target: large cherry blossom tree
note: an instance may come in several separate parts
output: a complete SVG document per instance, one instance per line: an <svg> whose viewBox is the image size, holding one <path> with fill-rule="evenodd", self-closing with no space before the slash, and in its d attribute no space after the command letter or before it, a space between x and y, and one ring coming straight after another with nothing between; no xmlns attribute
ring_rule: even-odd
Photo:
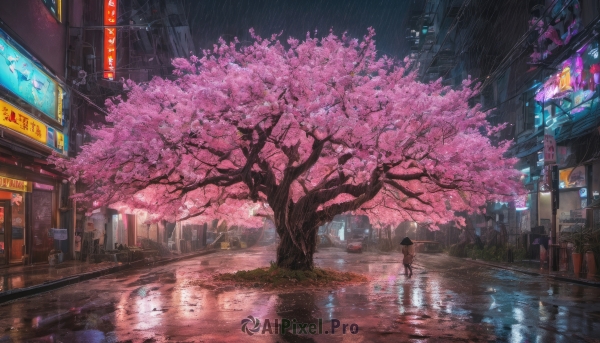
<svg viewBox="0 0 600 343"><path fill-rule="evenodd" d="M318 226L345 212L368 214L380 223L395 224L407 220L429 224L432 229L449 222L465 225L457 213L478 213L489 200L507 201L520 190L517 171L513 167L515 160L504 157L510 142L491 143L490 137L503 127L492 127L478 106L470 107L467 101L476 94L467 81L458 89L442 86L441 81L425 84L418 81L407 60L399 62L387 57L377 58L373 30L361 40L330 34L321 39L308 37L302 42L292 38L282 43L277 34L265 40L253 34L254 42L248 46L221 41L201 58L175 59L175 80L156 78L146 84L127 83L130 89L125 96L108 101L107 125L89 129L94 142L85 145L77 158L66 160L54 156L51 160L74 179L87 184L88 191L76 197L80 199L94 199L97 206L118 203L145 210L170 220L227 218L230 223L246 223L260 216L272 217L280 239L276 261L278 266L293 269L312 269Z"/></svg>

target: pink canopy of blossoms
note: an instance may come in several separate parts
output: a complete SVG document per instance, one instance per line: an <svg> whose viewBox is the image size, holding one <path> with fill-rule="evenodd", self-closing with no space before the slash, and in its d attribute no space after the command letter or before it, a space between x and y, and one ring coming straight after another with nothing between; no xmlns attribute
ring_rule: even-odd
<svg viewBox="0 0 600 343"><path fill-rule="evenodd" d="M430 228L453 221L464 224L457 212L479 213L488 200L508 201L521 191L518 172L513 167L516 160L503 157L511 142L492 144L489 137L504 126L492 127L478 106L470 107L467 100L477 94L466 80L459 89L442 86L440 81L425 85L418 81L407 60L399 62L387 57L377 58L373 30L361 40L330 34L320 39L308 37L302 42L292 38L282 43L277 34L265 40L253 34L254 43L242 49L237 41L228 44L222 40L201 58L174 59L176 79L172 80L157 78L146 84L128 83L130 90L125 97L107 101L108 125L88 129L93 139L74 159L50 158L58 167L89 186L87 192L75 195L79 199L93 201L99 206L116 203L147 210L156 217L172 220L196 217L202 220L225 217L230 223L247 224L271 213L278 204L268 202L277 187L286 187L287 201L305 206L307 213L322 213L322 218L348 211L373 216L377 223L395 224L407 220L430 224Z"/></svg>

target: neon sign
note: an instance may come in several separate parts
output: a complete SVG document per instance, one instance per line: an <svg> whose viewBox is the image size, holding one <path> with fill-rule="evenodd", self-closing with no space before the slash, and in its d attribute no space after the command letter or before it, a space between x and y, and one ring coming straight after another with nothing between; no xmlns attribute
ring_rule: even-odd
<svg viewBox="0 0 600 343"><path fill-rule="evenodd" d="M2 30L0 30L0 86L6 89L49 117L63 124L62 105L62 101L63 91L57 82L40 66L34 61L27 52Z"/></svg>
<svg viewBox="0 0 600 343"><path fill-rule="evenodd" d="M570 67L565 67L560 74L559 81L559 91L562 92L568 91L572 89L571 86L571 71Z"/></svg>
<svg viewBox="0 0 600 343"><path fill-rule="evenodd" d="M64 155L67 155L68 142L68 138L61 132L47 125L22 111L4 100L0 99L0 127L9 129L37 142L49 147Z"/></svg>
<svg viewBox="0 0 600 343"><path fill-rule="evenodd" d="M30 192L30 186L29 186L27 181L9 178L7 177L0 176L0 189L4 189L16 191L21 192Z"/></svg>
<svg viewBox="0 0 600 343"><path fill-rule="evenodd" d="M117 0L105 0L104 3L104 25L107 26L112 26L116 25L116 21L117 15L116 17L117 7Z"/></svg>
<svg viewBox="0 0 600 343"><path fill-rule="evenodd" d="M104 5L104 76L105 79L113 80L115 76L116 64L116 36L117 4L117 0L104 0Z"/></svg>

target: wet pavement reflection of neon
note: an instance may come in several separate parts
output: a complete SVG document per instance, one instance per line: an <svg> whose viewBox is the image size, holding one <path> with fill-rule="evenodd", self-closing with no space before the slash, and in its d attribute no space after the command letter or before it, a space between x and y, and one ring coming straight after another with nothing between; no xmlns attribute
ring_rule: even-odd
<svg viewBox="0 0 600 343"><path fill-rule="evenodd" d="M296 341L293 337L264 334L260 333L250 336L240 330L240 320L250 315L260 319L294 318L299 322L316 322L320 317L327 326L334 317L344 323L355 323L360 327L359 334L304 336L306 341L325 342L471 341L544 342L558 341L569 342L585 341L600 336L599 314L597 309L600 289L559 282L487 268L443 255L418 255L413 278L404 277L399 253L380 255L370 253L348 254L341 250L323 249L315 256L318 266L358 272L369 276L370 281L363 284L321 288L266 290L254 287L242 288L233 286L222 289L209 289L191 285L190 280L204 278L211 273L253 268L267 264L274 256L273 247L249 249L243 252L225 252L132 273L115 274L0 306L0 342L14 342L38 339L46 341L83 342L153 341L158 342L184 341L259 342Z"/></svg>

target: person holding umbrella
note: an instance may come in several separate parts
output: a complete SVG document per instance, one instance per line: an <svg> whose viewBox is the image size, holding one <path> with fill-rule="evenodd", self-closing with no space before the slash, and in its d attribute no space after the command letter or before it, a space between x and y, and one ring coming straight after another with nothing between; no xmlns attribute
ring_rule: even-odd
<svg viewBox="0 0 600 343"><path fill-rule="evenodd" d="M412 277L412 264L414 260L415 255L415 251L413 243L409 237L405 237L401 242L402 247L401 251L404 256L403 260L404 270L404 275L407 275L409 278ZM410 271L410 274L407 273Z"/></svg>

